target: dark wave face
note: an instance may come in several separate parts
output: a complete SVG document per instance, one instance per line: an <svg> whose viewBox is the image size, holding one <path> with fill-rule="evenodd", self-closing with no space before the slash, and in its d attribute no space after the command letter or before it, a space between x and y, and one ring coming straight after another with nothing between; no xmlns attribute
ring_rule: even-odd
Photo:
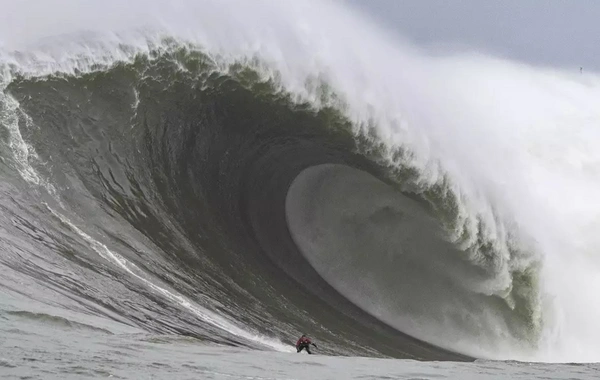
<svg viewBox="0 0 600 380"><path fill-rule="evenodd" d="M443 185L416 188L416 176L409 167L391 167L383 162L384 149L367 133L357 135L342 110L295 101L274 79L263 79L256 64L242 62L224 66L195 48L168 41L168 48L135 55L134 59L87 72L41 76L15 76L6 87L3 99L3 209L12 224L4 224L9 236L2 262L6 269L33 278L46 292L41 300L113 319L153 332L187 335L218 343L257 348L288 349L302 332L319 339L320 351L327 354L387 356L437 360L467 358L450 352L480 338L484 345L493 345L496 339L513 339L525 346L536 345L535 274L530 268L515 273L514 288L504 295L486 294L481 289L496 271L494 247L485 248L485 237L478 237L476 248L489 250L478 262L469 258L470 247L463 247L446 232L455 224L455 195ZM320 85L323 97L335 98L324 83ZM397 158L408 154L398 149Z"/></svg>

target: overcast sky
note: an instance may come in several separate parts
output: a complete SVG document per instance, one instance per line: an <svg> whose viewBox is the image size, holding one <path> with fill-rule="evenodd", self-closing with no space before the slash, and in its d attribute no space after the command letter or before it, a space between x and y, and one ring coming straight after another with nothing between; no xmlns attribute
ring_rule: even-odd
<svg viewBox="0 0 600 380"><path fill-rule="evenodd" d="M595 71L600 71L600 0L440 0L346 0L350 3L365 11L388 29L393 30L417 44L444 49L469 48L535 64L564 67L578 70L580 66Z"/></svg>

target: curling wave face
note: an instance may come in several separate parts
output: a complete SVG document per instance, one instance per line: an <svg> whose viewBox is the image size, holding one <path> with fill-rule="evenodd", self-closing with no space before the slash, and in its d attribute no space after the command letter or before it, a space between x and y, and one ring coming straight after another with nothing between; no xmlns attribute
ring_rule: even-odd
<svg viewBox="0 0 600 380"><path fill-rule="evenodd" d="M219 343L285 350L302 331L319 337L325 353L464 360L457 352L482 357L587 360L595 356L595 330L581 332L588 318L575 311L589 300L585 294L569 298L575 288L594 289L595 237L584 232L593 226L594 207L556 208L556 200L599 189L594 172L597 161L584 144L597 140L597 116L592 105L599 94L597 77L583 84L561 73L532 69L481 57L429 58L388 40L350 12L334 4L302 4L286 9L274 2L248 8L242 1L232 15L224 4L208 2L199 10L184 2L162 14L170 30L142 29L117 35L69 35L25 51L3 53L0 108L4 222L8 252L0 258L6 269L1 285L22 294L13 284L32 279L27 297L107 317L151 331L190 335ZM547 128L561 135L566 124L587 139L565 139L556 145ZM582 157L580 170L556 156L549 146ZM260 25L260 17L236 17L244 13L274 20L269 29ZM194 25L195 34L183 36L177 25ZM312 6L322 10L317 17L305 18ZM534 100L524 107L518 92ZM563 98L566 93L579 100L577 104ZM364 25L359 35L350 25Z"/></svg>
<svg viewBox="0 0 600 380"><path fill-rule="evenodd" d="M97 278L102 289L90 289L89 279L74 288L72 277L56 277L39 267L18 260L9 263L21 270L31 270L57 287L65 288L72 297L89 298L134 325L153 331L186 334L221 343L252 346L285 347L279 340L292 341L300 331L309 330L322 341L326 352L341 354L385 355L421 358L463 358L400 334L353 306L319 277L298 252L285 225L285 199L289 185L301 170L318 163L337 162L363 166L368 162L352 153L353 140L346 123L332 110L315 111L307 104L294 104L287 95L277 92L271 83L260 80L257 72L244 65L233 65L223 74L205 54L166 42L167 49L138 55L132 61L82 75L57 74L39 78L16 77L5 90L18 106L13 120L26 135L25 140L34 143L38 164L28 170L46 179L52 196L44 201L42 221L57 231L52 237L61 248L48 244L50 258L58 255L87 279ZM89 244L96 255L83 255L75 250ZM105 295L107 285L123 290ZM80 242L76 249L61 233ZM405 347L406 340L415 348Z"/></svg>

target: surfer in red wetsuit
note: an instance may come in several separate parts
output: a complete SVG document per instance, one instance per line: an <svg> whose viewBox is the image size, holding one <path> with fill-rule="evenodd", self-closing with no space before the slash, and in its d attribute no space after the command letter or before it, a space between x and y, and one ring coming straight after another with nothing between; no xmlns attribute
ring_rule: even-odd
<svg viewBox="0 0 600 380"><path fill-rule="evenodd" d="M310 339L311 338L306 337L306 335L302 335L296 344L297 353L301 352L305 348L308 354L312 354L310 350L310 345L312 345L316 348L317 348L316 344L312 343Z"/></svg>

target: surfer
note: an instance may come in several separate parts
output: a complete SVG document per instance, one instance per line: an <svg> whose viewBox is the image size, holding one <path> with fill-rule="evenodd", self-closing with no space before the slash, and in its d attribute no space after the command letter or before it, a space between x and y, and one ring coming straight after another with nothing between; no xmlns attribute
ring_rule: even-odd
<svg viewBox="0 0 600 380"><path fill-rule="evenodd" d="M310 345L312 345L316 348L318 348L316 344L311 342L310 338L306 337L307 336L303 334L297 342L296 345L297 353L300 353L305 348L308 354L312 354L310 350Z"/></svg>

